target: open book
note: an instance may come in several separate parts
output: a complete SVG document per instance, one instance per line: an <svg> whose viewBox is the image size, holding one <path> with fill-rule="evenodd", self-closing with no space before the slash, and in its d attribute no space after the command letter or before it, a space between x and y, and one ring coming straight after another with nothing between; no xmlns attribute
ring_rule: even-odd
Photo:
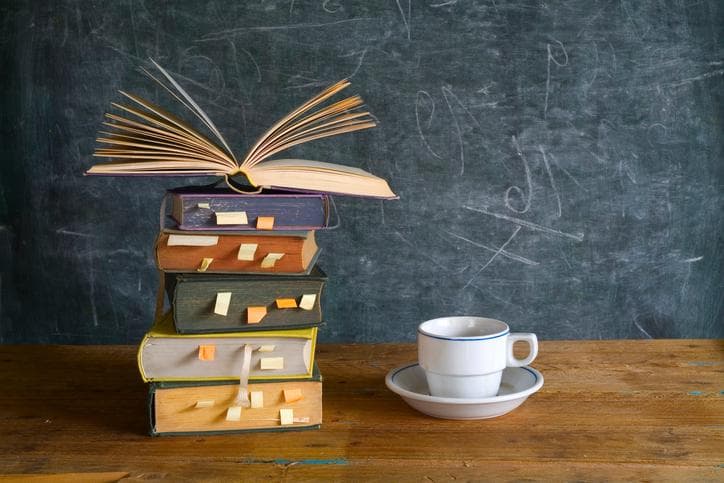
<svg viewBox="0 0 724 483"><path fill-rule="evenodd" d="M109 121L103 123L113 131L100 131L98 141L107 145L94 151L94 156L113 159L112 161L95 165L86 172L92 175L129 175L224 176L229 187L238 190L230 178L242 174L254 188L275 188L343 194L381 198L396 198L386 181L361 169L317 161L294 159L268 159L275 154L309 141L374 127L375 123L369 112L358 111L363 102L359 96L352 96L330 104L325 102L351 84L346 79L329 87L285 116L260 137L241 162L237 161L228 144L212 121L184 89L159 64L150 60L162 75L157 77L145 69L142 70L196 116L219 142L215 143L184 121L150 102L132 94L121 91L122 95L132 101L132 105L111 104L126 113L122 116L110 113L105 114Z"/></svg>

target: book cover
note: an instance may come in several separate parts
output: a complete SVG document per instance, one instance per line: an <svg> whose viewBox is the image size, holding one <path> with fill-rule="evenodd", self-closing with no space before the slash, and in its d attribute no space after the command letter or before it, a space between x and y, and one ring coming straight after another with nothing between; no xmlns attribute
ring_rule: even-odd
<svg viewBox="0 0 724 483"><path fill-rule="evenodd" d="M209 230L232 231L257 230L257 225L266 221L271 223L270 230L294 231L323 229L328 226L330 215L329 195L319 193L299 193L266 191L252 196L237 193L230 189L194 187L173 189L168 192L172 202L171 215L180 230Z"/></svg>
<svg viewBox="0 0 724 483"><path fill-rule="evenodd" d="M316 265L308 275L270 277L266 276L209 274L165 274L166 286L171 302L175 327L178 333L197 333L234 332L298 328L318 325L322 322L321 297L327 275ZM249 318L249 307L264 307L265 312L258 320Z"/></svg>
<svg viewBox="0 0 724 483"><path fill-rule="evenodd" d="M242 408L237 418L228 418L228 411L235 403L239 386L236 381L200 382L196 381L183 383L173 382L151 383L149 387L148 405L150 426L150 434L154 436L174 435L217 434L260 431L283 431L313 429L319 428L322 421L322 378L315 363L313 377L302 380L260 380L248 385L248 389L255 407ZM280 410L286 410L287 417L291 416L291 420L282 421Z"/></svg>
<svg viewBox="0 0 724 483"><path fill-rule="evenodd" d="M312 377L317 331L317 327L298 329L206 334L180 334L175 331L171 314L167 313L159 319L142 340L137 355L139 370L144 381L239 380L245 369L250 380L275 379L296 379ZM244 367L245 345L252 349L248 367Z"/></svg>
<svg viewBox="0 0 724 483"><path fill-rule="evenodd" d="M158 268L166 272L239 273L274 274L308 274L319 254L313 231L291 232L259 231L241 233L215 232L191 232L164 230L159 235L156 244L156 258Z"/></svg>

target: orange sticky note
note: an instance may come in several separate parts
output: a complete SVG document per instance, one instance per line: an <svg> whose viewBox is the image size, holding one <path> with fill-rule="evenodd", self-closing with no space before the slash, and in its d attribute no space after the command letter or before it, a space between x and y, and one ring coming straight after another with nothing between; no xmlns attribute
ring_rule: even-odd
<svg viewBox="0 0 724 483"><path fill-rule="evenodd" d="M302 389L296 388L294 389L284 389L283 391L284 399L286 403L292 403L303 399Z"/></svg>
<svg viewBox="0 0 724 483"><path fill-rule="evenodd" d="M213 361L215 358L215 345L199 345L198 352L198 359L202 361Z"/></svg>
<svg viewBox="0 0 724 483"><path fill-rule="evenodd" d="M278 309L295 308L297 308L297 303L295 299L293 298L279 298L277 299L276 300L276 305Z"/></svg>
<svg viewBox="0 0 724 483"><path fill-rule="evenodd" d="M260 323L267 313L267 310L265 306L248 306L247 309L247 323L252 324Z"/></svg>
<svg viewBox="0 0 724 483"><path fill-rule="evenodd" d="M256 230L272 230L274 225L274 217L264 216L259 216L257 219Z"/></svg>

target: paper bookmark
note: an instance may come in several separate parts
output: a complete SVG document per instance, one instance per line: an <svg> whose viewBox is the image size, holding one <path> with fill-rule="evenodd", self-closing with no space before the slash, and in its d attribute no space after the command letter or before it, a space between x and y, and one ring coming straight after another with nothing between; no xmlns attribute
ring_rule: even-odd
<svg viewBox="0 0 724 483"><path fill-rule="evenodd" d="M281 409L280 409L279 413L280 417L280 424L283 425L290 425L294 423L294 418L293 409L285 408Z"/></svg>
<svg viewBox="0 0 724 483"><path fill-rule="evenodd" d="M284 357L268 357L266 358L260 358L260 370L277 370L284 369Z"/></svg>
<svg viewBox="0 0 724 483"><path fill-rule="evenodd" d="M232 292L218 292L216 296L216 300L215 304L214 313L218 315L227 316L231 298Z"/></svg>
<svg viewBox="0 0 724 483"><path fill-rule="evenodd" d="M196 270L199 272L206 272L209 267L213 261L215 259L211 258L203 258L198 269Z"/></svg>
<svg viewBox="0 0 724 483"><path fill-rule="evenodd" d="M297 304L295 299L293 298L278 298L274 301L276 302L276 307L279 309L297 308Z"/></svg>
<svg viewBox="0 0 724 483"><path fill-rule="evenodd" d="M218 236L208 235L186 235L170 234L167 241L167 246L214 246L218 244Z"/></svg>
<svg viewBox="0 0 724 483"><path fill-rule="evenodd" d="M263 408L264 404L263 391L252 391L250 392L251 404L251 408L254 409Z"/></svg>
<svg viewBox="0 0 724 483"><path fill-rule="evenodd" d="M247 309L247 324L255 324L261 322L264 317L266 316L267 312L267 308L264 306L248 306Z"/></svg>
<svg viewBox="0 0 724 483"><path fill-rule="evenodd" d="M303 399L302 389L296 388L294 389L284 389L283 391L284 399L286 403L292 403Z"/></svg>
<svg viewBox="0 0 724 483"><path fill-rule="evenodd" d="M306 310L312 310L315 304L317 295L315 294L304 294L301 299L299 304L299 308Z"/></svg>
<svg viewBox="0 0 724 483"><path fill-rule="evenodd" d="M245 211L240 211L238 212L215 212L217 225L248 225L248 220L247 215Z"/></svg>
<svg viewBox="0 0 724 483"><path fill-rule="evenodd" d="M273 216L269 217L270 216L259 216L257 219L256 230L272 230L274 225L275 220Z"/></svg>
<svg viewBox="0 0 724 483"><path fill-rule="evenodd" d="M276 262L282 258L286 254L282 253L268 253L264 258L261 263L261 268L271 268L275 266Z"/></svg>
<svg viewBox="0 0 724 483"><path fill-rule="evenodd" d="M202 361L215 361L215 345L211 344L212 345L198 345L198 359Z"/></svg>
<svg viewBox="0 0 724 483"><path fill-rule="evenodd" d="M238 260L247 261L253 261L255 253L258 247L258 244L240 244L240 245L237 257Z"/></svg>

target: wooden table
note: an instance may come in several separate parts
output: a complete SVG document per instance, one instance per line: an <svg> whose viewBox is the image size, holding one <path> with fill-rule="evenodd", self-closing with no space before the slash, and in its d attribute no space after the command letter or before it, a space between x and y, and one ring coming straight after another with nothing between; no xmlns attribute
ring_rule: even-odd
<svg viewBox="0 0 724 483"><path fill-rule="evenodd" d="M199 437L148 437L145 405L146 389L137 372L134 346L0 346L0 474L71 474L76 482L105 476L113 480L127 474L130 480L162 478L191 481L272 477L276 479L359 479L444 481L456 479L657 480L724 480L724 340L650 340L642 341L543 341L535 365L545 376L545 386L514 412L496 419L467 422L436 420L414 411L383 385L387 370L416 358L415 345L320 345L317 358L324 377L324 424L318 431ZM117 472L105 475L86 473Z"/></svg>

